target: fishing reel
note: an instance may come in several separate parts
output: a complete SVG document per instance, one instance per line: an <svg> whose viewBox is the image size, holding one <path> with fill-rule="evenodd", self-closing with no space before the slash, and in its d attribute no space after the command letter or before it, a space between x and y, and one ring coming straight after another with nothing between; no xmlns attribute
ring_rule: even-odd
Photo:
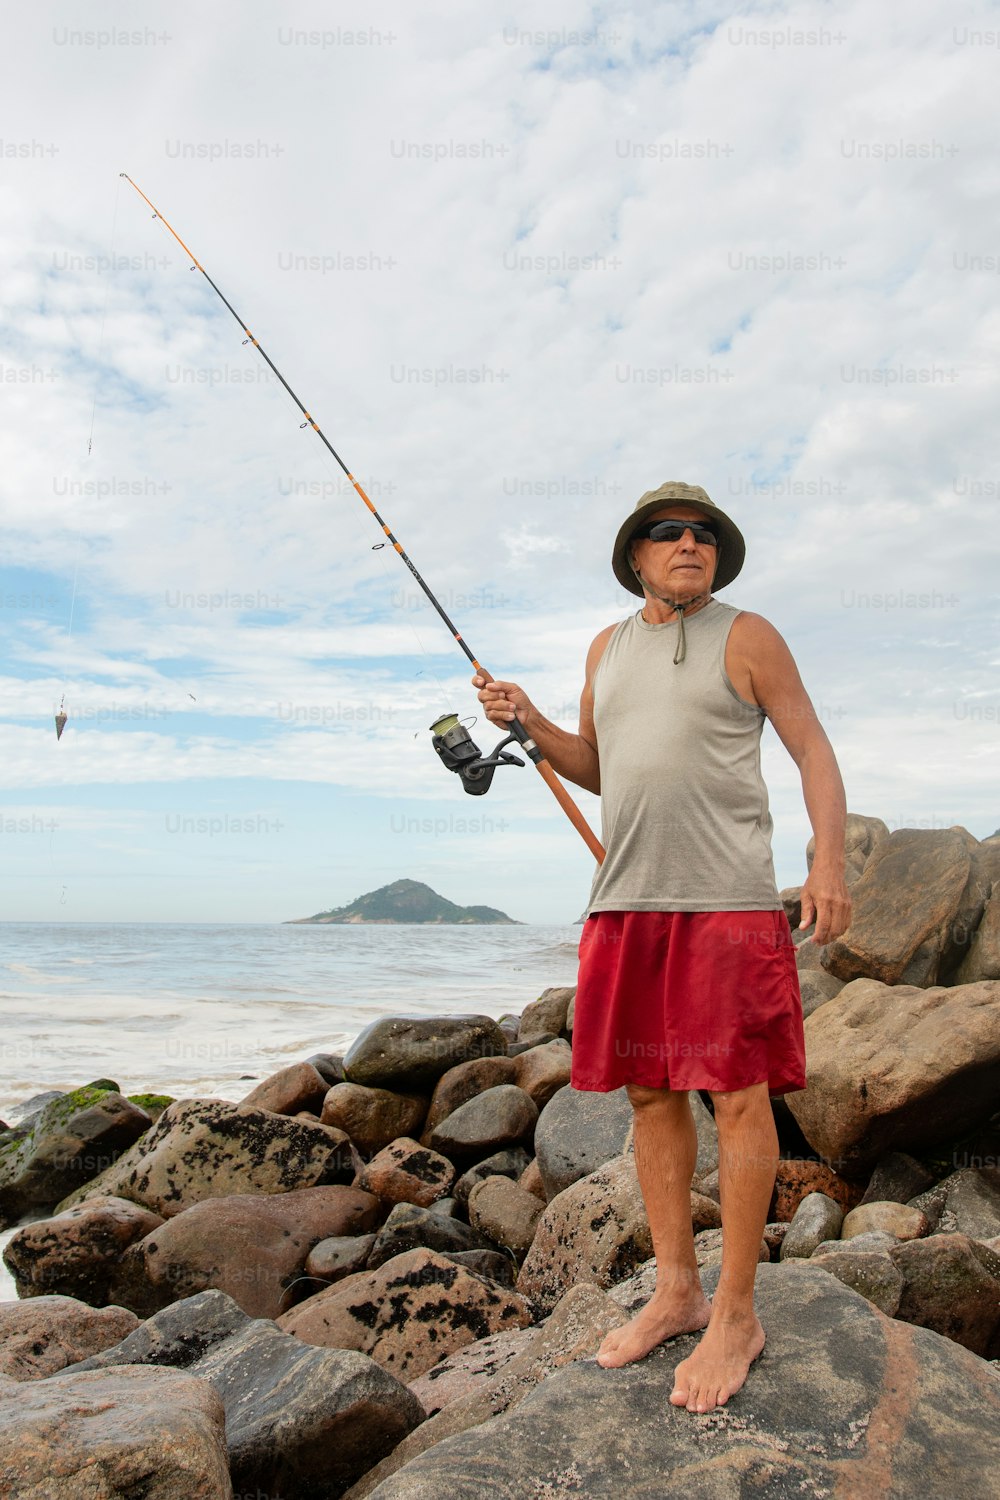
<svg viewBox="0 0 1000 1500"><path fill-rule="evenodd" d="M485 757L455 713L444 713L430 726L433 747L446 768L460 775L465 792L477 796L485 794L489 790L495 770L504 765L524 766L525 762L504 748L518 739L512 732L498 744L489 756Z"/></svg>

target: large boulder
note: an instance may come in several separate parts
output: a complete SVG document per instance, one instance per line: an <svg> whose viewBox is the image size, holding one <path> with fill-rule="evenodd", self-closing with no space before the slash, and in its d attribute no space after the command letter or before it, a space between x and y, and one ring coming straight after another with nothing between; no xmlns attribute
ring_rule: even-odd
<svg viewBox="0 0 1000 1500"><path fill-rule="evenodd" d="M55 1216L30 1223L17 1230L8 1243L2 1259L13 1276L19 1297L28 1298L56 1294L77 1298L97 1308L106 1304L112 1276L119 1259L131 1244L150 1233L164 1222L162 1217L130 1201L113 1197L97 1197Z"/></svg>
<svg viewBox="0 0 1000 1500"><path fill-rule="evenodd" d="M321 1114L322 1123L345 1131L360 1153L366 1157L375 1154L400 1136L413 1137L419 1135L427 1110L427 1100L423 1096L402 1094L387 1089L368 1087L344 1080L330 1088L325 1097Z"/></svg>
<svg viewBox="0 0 1000 1500"><path fill-rule="evenodd" d="M633 1155L620 1156L562 1191L548 1203L541 1217L517 1281L518 1289L548 1312L571 1286L588 1283L605 1289L626 1278L653 1253L649 1224L638 1181Z"/></svg>
<svg viewBox="0 0 1000 1500"><path fill-rule="evenodd" d="M139 1324L133 1313L117 1306L97 1310L73 1298L59 1295L44 1295L26 1301L0 1302L0 1374L19 1381L30 1381L52 1375L85 1358L118 1343Z"/></svg>
<svg viewBox="0 0 1000 1500"><path fill-rule="evenodd" d="M1000 886L1000 842L978 841L963 828L970 854L970 870L968 880L955 915L950 924L941 956L938 979L945 983L968 983L983 978L999 978L1000 973L979 972L975 969L961 972L985 920L992 888ZM995 948L998 914L994 908L990 926L983 934L988 949Z"/></svg>
<svg viewBox="0 0 1000 1500"><path fill-rule="evenodd" d="M404 1384L367 1356L349 1350L314 1347L284 1333L270 1323L256 1321L216 1347L192 1369L210 1384L224 1403L231 1472L237 1496L294 1496L296 1500L325 1500L338 1494L392 1449L425 1417L422 1405Z"/></svg>
<svg viewBox="0 0 1000 1500"><path fill-rule="evenodd" d="M11 1225L31 1210L49 1208L111 1166L152 1124L149 1114L116 1091L92 1085L52 1098L23 1122L0 1135L0 1228Z"/></svg>
<svg viewBox="0 0 1000 1500"><path fill-rule="evenodd" d="M373 1022L360 1033L343 1058L345 1078L355 1083L413 1093L429 1092L442 1074L459 1063L473 1058L506 1054L507 1042L496 1022L483 1014L430 1017L386 1017Z"/></svg>
<svg viewBox="0 0 1000 1500"><path fill-rule="evenodd" d="M232 1475L241 1496L294 1496L298 1500L323 1500L338 1494L411 1430L423 1417L423 1407L400 1382L359 1353L313 1347L279 1331L271 1322L250 1319L224 1294L213 1290L175 1304L150 1318L117 1346L78 1367L82 1370L121 1366L168 1365L185 1369L209 1383L223 1402Z"/></svg>
<svg viewBox="0 0 1000 1500"><path fill-rule="evenodd" d="M171 1303L214 1287L228 1294L250 1316L272 1318L291 1306L293 1285L304 1273L306 1259L313 1247L328 1237L361 1234L374 1228L380 1216L378 1200L369 1193L343 1185L295 1190L285 1194L265 1196L232 1195L206 1200L169 1219L124 1253L111 1283L114 1299L145 1317Z"/></svg>
<svg viewBox="0 0 1000 1500"><path fill-rule="evenodd" d="M633 1112L624 1088L606 1093L578 1090L568 1085L557 1092L541 1111L536 1128L534 1143L538 1165L547 1199L551 1200L572 1183L589 1174L624 1151L631 1138Z"/></svg>
<svg viewBox="0 0 1000 1500"><path fill-rule="evenodd" d="M811 1147L850 1176L871 1168L888 1150L920 1151L974 1127L994 1110L1000 1081L1000 981L988 981L957 987L888 986L868 978L849 983L837 997L815 1011L805 1022L808 1068L806 1089L788 1096L787 1104Z"/></svg>
<svg viewBox="0 0 1000 1500"><path fill-rule="evenodd" d="M278 1327L307 1343L330 1348L353 1349L366 1354L401 1380L410 1380L425 1372L447 1353L502 1329L528 1326L532 1320L530 1307L523 1297L474 1274L428 1249L416 1249L394 1258L379 1269L350 1277L320 1292L278 1320Z"/></svg>
<svg viewBox="0 0 1000 1500"><path fill-rule="evenodd" d="M0 1428L0 1470L6 1495L32 1500L110 1500L114 1497L141 1497L145 1500L232 1500L223 1406L209 1384L178 1370L136 1369L59 1374L24 1387L0 1380L4 1416Z"/></svg>
<svg viewBox="0 0 1000 1500"><path fill-rule="evenodd" d="M992 893L985 904L981 919L975 929L955 975L954 982L960 984L972 983L985 979L1000 980L1000 873L992 885Z"/></svg>
<svg viewBox="0 0 1000 1500"><path fill-rule="evenodd" d="M967 841L961 832L948 829L921 830L905 829L896 831L875 850L852 889L853 910L849 929L826 946L822 963L829 972L847 981L865 977L890 985L899 984L919 949L925 949L926 962L916 983L935 983L938 964L948 938L948 927L958 911L969 877L971 860Z"/></svg>
<svg viewBox="0 0 1000 1500"><path fill-rule="evenodd" d="M278 1194L301 1188L351 1182L358 1166L345 1133L330 1127L295 1120L257 1108L211 1099L182 1100L169 1107L140 1141L89 1186L60 1205L66 1207L92 1197L112 1195L129 1199L168 1218L205 1199L233 1194Z"/></svg>
<svg viewBox="0 0 1000 1500"><path fill-rule="evenodd" d="M914 1495L963 1493L995 1472L996 1432L1000 1417L1000 1383L991 1369L970 1353L928 1331L890 1320L822 1269L807 1261L759 1267L755 1302L769 1342L743 1387L722 1410L699 1416L670 1405L675 1366L697 1346L698 1335L679 1336L636 1363L610 1370L583 1360L549 1374L513 1411L439 1443L369 1491L372 1500L474 1500L519 1500L527 1494L572 1494L582 1500L601 1500L620 1494L706 1500L820 1494L907 1500ZM717 1272L705 1273L706 1290L713 1290Z"/></svg>
<svg viewBox="0 0 1000 1500"><path fill-rule="evenodd" d="M380 1484L417 1456L450 1437L469 1431L499 1414L515 1409L537 1385L554 1371L583 1359L592 1359L606 1334L626 1321L626 1314L594 1286L584 1285L571 1289L540 1326L482 1340L439 1364L418 1381L411 1382L410 1389L432 1400L435 1376L441 1384L458 1384L458 1393L442 1401L429 1418L349 1491L343 1500L361 1500L377 1492ZM470 1361L471 1377L450 1380L455 1363L465 1355ZM545 1489L533 1486L519 1493L545 1495Z"/></svg>
<svg viewBox="0 0 1000 1500"><path fill-rule="evenodd" d="M518 1145L530 1145L539 1115L538 1108L529 1094L514 1084L500 1084L477 1095L452 1112L434 1128L431 1137L431 1146L453 1160L470 1163L498 1150Z"/></svg>

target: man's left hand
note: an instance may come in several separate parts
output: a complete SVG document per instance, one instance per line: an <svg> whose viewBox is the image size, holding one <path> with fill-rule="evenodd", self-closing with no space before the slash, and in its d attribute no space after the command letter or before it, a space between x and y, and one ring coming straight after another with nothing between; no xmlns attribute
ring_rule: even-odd
<svg viewBox="0 0 1000 1500"><path fill-rule="evenodd" d="M815 921L815 931L809 941L818 944L825 944L840 936L848 927L851 919L852 901L842 873L818 870L815 863L801 889L801 913L800 930L807 928Z"/></svg>

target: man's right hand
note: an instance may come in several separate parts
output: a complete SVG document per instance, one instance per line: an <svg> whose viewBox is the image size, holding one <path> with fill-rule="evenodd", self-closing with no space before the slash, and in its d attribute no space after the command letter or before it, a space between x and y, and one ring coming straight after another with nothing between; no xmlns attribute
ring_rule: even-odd
<svg viewBox="0 0 1000 1500"><path fill-rule="evenodd" d="M515 716L526 729L530 729L530 720L536 711L525 693L517 684L492 679L488 673L481 672L472 678L472 685L479 689L478 696L488 720L500 729L507 729Z"/></svg>

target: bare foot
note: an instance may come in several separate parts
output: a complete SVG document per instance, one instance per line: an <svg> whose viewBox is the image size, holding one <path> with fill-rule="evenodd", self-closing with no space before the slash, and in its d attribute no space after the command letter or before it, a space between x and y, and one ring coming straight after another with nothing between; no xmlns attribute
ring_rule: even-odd
<svg viewBox="0 0 1000 1500"><path fill-rule="evenodd" d="M745 1383L750 1366L764 1348L766 1334L755 1314L732 1319L727 1318L714 1309L712 1320L694 1352L676 1367L674 1390L670 1397L671 1404L686 1407L687 1411L703 1413L725 1404Z"/></svg>
<svg viewBox="0 0 1000 1500"><path fill-rule="evenodd" d="M605 1368L614 1368L641 1359L659 1344L670 1337L704 1328L711 1317L712 1307L699 1287L655 1295L629 1322L609 1332L602 1343L595 1360Z"/></svg>

